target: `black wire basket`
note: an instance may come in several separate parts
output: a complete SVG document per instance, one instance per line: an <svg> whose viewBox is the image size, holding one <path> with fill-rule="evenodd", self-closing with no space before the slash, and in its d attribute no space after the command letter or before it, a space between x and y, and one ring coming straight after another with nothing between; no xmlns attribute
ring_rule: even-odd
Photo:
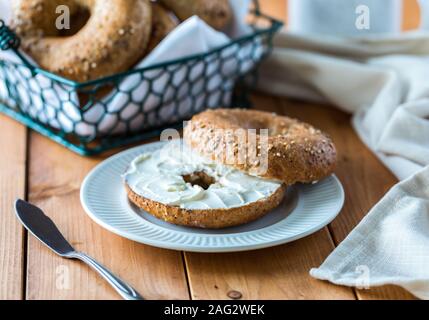
<svg viewBox="0 0 429 320"><path fill-rule="evenodd" d="M0 20L0 50L14 50L20 62L16 63L0 59L0 111L72 150L83 155L92 155L159 135L164 128L178 126L182 121L207 108L230 107L248 107L250 103L248 97L249 91L255 84L257 68L272 50L272 39L283 23L261 13L256 3L250 14L249 24L252 28L252 33L234 40L227 44L210 51L146 67L83 83L74 82L34 66L18 51L20 39Z"/></svg>

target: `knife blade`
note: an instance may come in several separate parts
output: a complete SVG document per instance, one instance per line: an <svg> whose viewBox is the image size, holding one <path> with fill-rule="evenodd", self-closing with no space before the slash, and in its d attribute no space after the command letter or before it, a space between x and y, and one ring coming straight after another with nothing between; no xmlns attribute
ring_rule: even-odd
<svg viewBox="0 0 429 320"><path fill-rule="evenodd" d="M74 249L64 237L51 219L43 213L41 209L25 201L18 199L15 203L15 210L18 217L21 222L26 228L30 232L44 244L60 256L64 256L75 251Z"/></svg>
<svg viewBox="0 0 429 320"><path fill-rule="evenodd" d="M133 288L115 275L105 267L89 256L82 252L76 251L64 237L51 219L43 213L41 209L23 200L19 199L15 202L15 209L17 217L27 230L48 247L63 258L78 259L87 264L101 275L124 299L131 300L143 300L143 297Z"/></svg>

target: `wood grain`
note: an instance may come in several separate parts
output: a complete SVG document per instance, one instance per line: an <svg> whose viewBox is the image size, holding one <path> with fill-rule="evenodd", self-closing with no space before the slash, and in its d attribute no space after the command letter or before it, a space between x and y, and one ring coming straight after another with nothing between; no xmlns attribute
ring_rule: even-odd
<svg viewBox="0 0 429 320"><path fill-rule="evenodd" d="M21 299L23 294L24 246L24 231L14 214L13 203L18 198L25 198L26 164L26 143L27 129L1 114L0 116L0 125L1 129L0 142L0 148L1 152L0 161L0 192L1 196L0 207L0 300L9 299Z"/></svg>
<svg viewBox="0 0 429 320"><path fill-rule="evenodd" d="M313 267L318 266L333 248L326 227L320 231L304 239L280 246L247 252L219 254L186 253L186 259L191 291L193 299L229 299L228 292L235 291L240 293L243 299L354 299L355 297L351 289L316 280L309 276L308 271Z"/></svg>
<svg viewBox="0 0 429 320"><path fill-rule="evenodd" d="M97 225L84 213L79 200L79 189L84 176L102 159L84 158L73 153L36 133L32 133L30 139L29 200L44 209L75 248L89 254L102 263L116 274L131 284L147 299L188 299L189 297L181 253L147 246L116 236ZM82 263L63 259L54 254L33 237L29 237L28 250L27 299L118 299L116 292L100 277Z"/></svg>

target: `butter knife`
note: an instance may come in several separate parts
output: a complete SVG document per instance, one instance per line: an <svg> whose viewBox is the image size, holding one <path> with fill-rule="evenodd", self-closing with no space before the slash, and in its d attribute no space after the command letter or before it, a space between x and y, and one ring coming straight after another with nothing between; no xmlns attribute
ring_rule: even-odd
<svg viewBox="0 0 429 320"><path fill-rule="evenodd" d="M62 257L67 258L80 260L88 265L96 271L126 300L143 300L136 290L114 275L106 268L89 256L84 253L76 251L63 236L50 218L45 215L41 209L25 201L18 199L15 203L15 210L18 218L25 228L49 248Z"/></svg>

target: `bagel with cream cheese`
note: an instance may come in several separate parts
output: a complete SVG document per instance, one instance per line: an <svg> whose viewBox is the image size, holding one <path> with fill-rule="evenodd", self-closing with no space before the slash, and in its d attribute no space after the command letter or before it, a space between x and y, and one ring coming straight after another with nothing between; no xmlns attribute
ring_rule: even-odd
<svg viewBox="0 0 429 320"><path fill-rule="evenodd" d="M254 177L230 167L205 159L197 155L185 145L175 142L166 144L164 148L160 148L152 152L140 155L131 162L125 174L123 175L128 198L132 203L156 217L170 223L187 226L205 228L221 228L234 226L249 222L261 217L279 205L285 195L286 187L280 182Z"/></svg>

